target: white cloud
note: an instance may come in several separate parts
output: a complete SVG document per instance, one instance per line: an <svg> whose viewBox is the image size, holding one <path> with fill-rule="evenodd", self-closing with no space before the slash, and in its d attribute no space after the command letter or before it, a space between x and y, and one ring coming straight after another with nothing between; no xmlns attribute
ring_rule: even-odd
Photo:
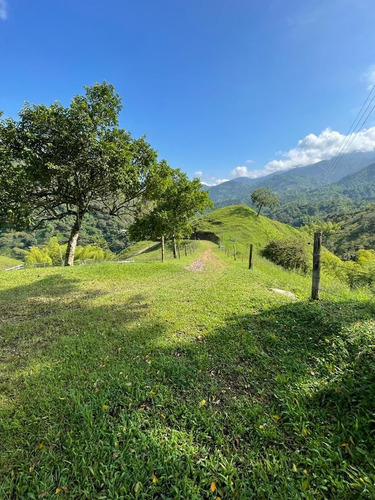
<svg viewBox="0 0 375 500"><path fill-rule="evenodd" d="M252 177L253 171L249 171L247 166L238 166L231 171L231 176L235 178L240 177Z"/></svg>
<svg viewBox="0 0 375 500"><path fill-rule="evenodd" d="M7 9L6 1L4 0L0 0L0 19L5 20L6 20L8 16Z"/></svg>
<svg viewBox="0 0 375 500"><path fill-rule="evenodd" d="M201 171L197 171L194 173L194 177L197 178L201 178L203 176L203 172Z"/></svg>
<svg viewBox="0 0 375 500"><path fill-rule="evenodd" d="M210 177L206 177L205 180L202 180L202 184L206 185L207 186L214 186L228 181L229 179L224 178Z"/></svg>
<svg viewBox="0 0 375 500"><path fill-rule="evenodd" d="M210 176L203 174L203 171L202 174L200 177L201 182L203 185L210 186L214 186L222 183L228 181L228 179L222 178L218 178L214 176Z"/></svg>
<svg viewBox="0 0 375 500"><path fill-rule="evenodd" d="M245 161L247 162L246 163L250 164L254 163L254 160L249 159Z"/></svg>
<svg viewBox="0 0 375 500"><path fill-rule="evenodd" d="M351 134L347 136L327 128L318 135L310 134L299 141L297 146L286 152L280 152L276 154L282 158L272 160L266 164L262 170L250 170L245 166L239 166L233 169L231 173L232 177L238 177L243 176L251 178L261 177L279 171L286 171L298 167L306 166L324 160L328 160L339 154L345 140L346 145L342 151L346 153L357 152L371 152L375 151L375 127L371 127L363 130L357 134Z"/></svg>

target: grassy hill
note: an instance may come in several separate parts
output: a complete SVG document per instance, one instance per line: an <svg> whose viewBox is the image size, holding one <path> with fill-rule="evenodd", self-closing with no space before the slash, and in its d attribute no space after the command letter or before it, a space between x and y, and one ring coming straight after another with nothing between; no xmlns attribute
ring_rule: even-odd
<svg viewBox="0 0 375 500"><path fill-rule="evenodd" d="M257 216L256 212L252 209L244 205L235 205L221 208L210 213L199 219L197 226L198 230L205 231L210 231L216 234L220 239L221 244L232 246L235 244L240 251L248 247L251 242L258 248L264 247L271 239L290 238L299 238L304 239L305 237L301 232L294 228L285 224L270 219L261 215Z"/></svg>
<svg viewBox="0 0 375 500"><path fill-rule="evenodd" d="M23 264L23 262L19 260L4 256L0 255L0 271Z"/></svg>
<svg viewBox="0 0 375 500"><path fill-rule="evenodd" d="M70 268L45 268L3 273L0 280L0 320L1 324L0 395L0 498L56 498L198 499L375 498L375 439L373 431L373 403L375 396L375 306L371 295L365 290L350 291L344 284L324 276L321 302L309 303L310 277L287 271L262 258L257 250L254 270L248 271L246 260L229 257L213 243L201 240L190 255L163 263L152 261L159 250L142 255L142 260L130 264L108 263ZM205 216L200 222L200 228L215 229L225 243L231 238L245 249L251 238L259 250L269 237L296 235L296 230L261 217L256 219L249 208L231 207ZM272 287L295 292L299 298L290 298L273 292Z"/></svg>

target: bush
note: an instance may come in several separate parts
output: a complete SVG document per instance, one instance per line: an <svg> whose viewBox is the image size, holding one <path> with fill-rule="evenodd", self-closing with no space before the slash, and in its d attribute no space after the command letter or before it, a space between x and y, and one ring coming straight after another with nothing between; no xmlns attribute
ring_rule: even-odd
<svg viewBox="0 0 375 500"><path fill-rule="evenodd" d="M48 253L48 251L46 248L42 249L40 249L37 247L32 247L30 250L25 252L25 261L26 265L32 265L40 263L43 263L47 265L52 265L52 260Z"/></svg>
<svg viewBox="0 0 375 500"><path fill-rule="evenodd" d="M288 239L284 240L273 240L263 249L263 255L270 260L275 263L282 266L288 270L297 269L307 272L308 266L308 257L305 242L299 239Z"/></svg>

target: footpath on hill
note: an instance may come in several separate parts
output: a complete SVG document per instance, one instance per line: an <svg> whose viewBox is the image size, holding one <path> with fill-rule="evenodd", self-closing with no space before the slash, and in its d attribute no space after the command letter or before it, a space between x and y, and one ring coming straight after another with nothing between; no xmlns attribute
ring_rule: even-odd
<svg viewBox="0 0 375 500"><path fill-rule="evenodd" d="M185 269L193 271L203 271L207 269L207 264L212 268L219 270L225 267L224 263L212 252L212 248L208 248L200 255L201 256L190 265L185 267Z"/></svg>

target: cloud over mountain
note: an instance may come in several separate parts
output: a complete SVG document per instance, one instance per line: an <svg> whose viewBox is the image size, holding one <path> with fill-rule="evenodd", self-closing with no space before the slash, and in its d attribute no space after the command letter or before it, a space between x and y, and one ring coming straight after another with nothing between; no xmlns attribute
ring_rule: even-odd
<svg viewBox="0 0 375 500"><path fill-rule="evenodd" d="M348 153L357 152L370 152L375 151L375 127L371 127L356 134L345 135L327 128L318 135L314 134L310 134L299 141L296 147L286 152L281 152L277 153L278 158L271 161L266 164L263 169L257 170L249 170L247 166L238 166L230 172L233 178L243 176L251 178L256 178L280 171L284 171L330 159L339 154L344 144L346 144L342 152Z"/></svg>

